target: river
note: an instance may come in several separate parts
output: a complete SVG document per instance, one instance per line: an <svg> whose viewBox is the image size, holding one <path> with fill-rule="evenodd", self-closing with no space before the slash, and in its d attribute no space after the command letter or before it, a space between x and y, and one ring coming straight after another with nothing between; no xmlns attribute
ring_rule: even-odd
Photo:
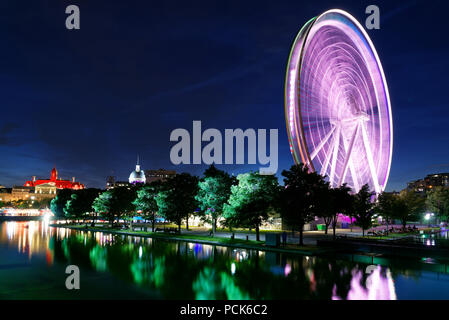
<svg viewBox="0 0 449 320"><path fill-rule="evenodd" d="M318 257L286 254L173 241L89 232L51 227L44 221L0 222L0 299L327 299L449 299L449 269L444 262L424 258L414 261L378 257L354 255ZM65 285L68 276L65 272L67 265L77 265L80 271L80 290L68 290Z"/></svg>

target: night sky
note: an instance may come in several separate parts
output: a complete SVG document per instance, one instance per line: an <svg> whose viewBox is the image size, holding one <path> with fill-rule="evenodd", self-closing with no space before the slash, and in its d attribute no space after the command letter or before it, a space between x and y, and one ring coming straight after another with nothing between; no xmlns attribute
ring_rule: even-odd
<svg viewBox="0 0 449 320"><path fill-rule="evenodd" d="M449 91L447 77L449 73L448 2L444 1L210 1L100 1L96 0L46 1L1 0L0 5L0 98L1 104L0 133L0 184L7 186L22 185L33 176L47 178L55 165L61 177L69 179L73 176L89 187L104 187L107 176L114 175L119 180L127 180L140 154L142 169L172 169L200 175L207 166L203 165L173 166L168 155L174 143L169 141L170 132L178 127L192 130L192 120L201 120L203 128L216 128L224 133L225 128L279 129L279 167L277 175L293 164L285 128L284 103L284 81L286 65L292 41L303 24L311 18L329 9L338 8L348 11L362 23L366 20L365 7L375 3L381 10L381 30L366 30L377 49L385 71L390 91L394 122L394 144L392 168L387 190L400 190L406 186L406 182L435 172L449 172ZM81 13L81 30L65 29L65 7L71 4L79 5ZM250 170L258 170L260 165L217 166L235 174Z"/></svg>

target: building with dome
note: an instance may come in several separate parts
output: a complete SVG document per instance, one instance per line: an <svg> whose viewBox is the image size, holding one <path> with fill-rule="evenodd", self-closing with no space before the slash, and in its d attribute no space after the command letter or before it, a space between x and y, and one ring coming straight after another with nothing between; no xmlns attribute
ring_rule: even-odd
<svg viewBox="0 0 449 320"><path fill-rule="evenodd" d="M140 169L139 159L137 160L136 169L130 173L129 179L129 183L134 185L135 184L144 184L146 183L146 179L144 171Z"/></svg>
<svg viewBox="0 0 449 320"><path fill-rule="evenodd" d="M115 176L111 176L107 177L106 182L106 190L112 189L116 187L127 187L138 184L149 184L156 181L165 181L172 177L176 175L176 171L172 170L159 169L157 170L142 170L139 162L139 158L138 156L136 167L129 175L128 181L117 181Z"/></svg>

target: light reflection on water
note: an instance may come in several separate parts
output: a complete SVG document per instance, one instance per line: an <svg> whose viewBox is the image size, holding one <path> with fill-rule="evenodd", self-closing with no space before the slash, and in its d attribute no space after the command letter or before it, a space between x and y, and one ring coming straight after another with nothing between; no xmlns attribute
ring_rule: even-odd
<svg viewBox="0 0 449 320"><path fill-rule="evenodd" d="M419 278L419 272L410 272L406 269L394 270L384 267L378 266L368 275L365 270L368 264L330 258L293 255L184 242L175 242L156 239L107 234L50 227L44 222L5 222L0 225L0 244L19 255L25 255L35 268L42 268L33 257L44 257L46 266L75 264L80 266L81 270L89 270L120 279L130 286L137 286L145 290L155 290L162 298L175 299L365 299L397 299L397 289L395 285L395 276L405 280L412 275L411 282Z"/></svg>

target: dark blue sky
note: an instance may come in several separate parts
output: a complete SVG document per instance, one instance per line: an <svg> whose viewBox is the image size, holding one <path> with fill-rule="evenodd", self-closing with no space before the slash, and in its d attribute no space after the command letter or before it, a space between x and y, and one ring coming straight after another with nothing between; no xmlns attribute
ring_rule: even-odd
<svg viewBox="0 0 449 320"><path fill-rule="evenodd" d="M394 121L394 150L391 174L387 190L402 189L407 181L420 178L429 173L449 171L449 110L448 97L449 51L447 17L449 6L446 1L277 1L92 1L82 0L60 1L29 1L3 0L0 4L0 38L2 42L0 53L0 95L1 99L0 138L0 185L22 184L33 176L47 177L55 164L63 178L75 177L90 187L103 187L107 176L113 173L119 180L126 180L136 161L136 155L140 154L143 169L164 168L200 174L206 166L172 166L169 158L171 130L179 127L191 130L192 120L201 120L204 128L271 128L279 128L279 173L293 164L285 131L284 108L284 74L291 43L299 29L307 20L331 8L345 9L363 23L367 4L377 4L381 11L381 29L367 31L376 47L383 65L390 90ZM65 28L65 7L70 4L79 5L81 12L81 30L70 31ZM257 165L220 167L234 173L259 169Z"/></svg>

